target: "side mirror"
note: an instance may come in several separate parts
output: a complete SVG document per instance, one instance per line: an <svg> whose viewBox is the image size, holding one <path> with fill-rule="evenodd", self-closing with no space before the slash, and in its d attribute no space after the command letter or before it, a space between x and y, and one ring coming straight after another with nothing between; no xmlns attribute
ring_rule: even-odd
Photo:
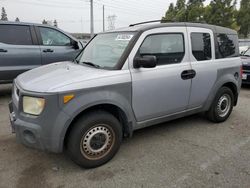
<svg viewBox="0 0 250 188"><path fill-rule="evenodd" d="M74 49L79 49L79 46L77 41L72 40L71 42L71 46L72 45Z"/></svg>
<svg viewBox="0 0 250 188"><path fill-rule="evenodd" d="M157 63L157 59L156 56L150 55L145 55L147 56L139 57L135 57L133 64L134 68L141 68L139 67L148 68L152 68L156 67Z"/></svg>

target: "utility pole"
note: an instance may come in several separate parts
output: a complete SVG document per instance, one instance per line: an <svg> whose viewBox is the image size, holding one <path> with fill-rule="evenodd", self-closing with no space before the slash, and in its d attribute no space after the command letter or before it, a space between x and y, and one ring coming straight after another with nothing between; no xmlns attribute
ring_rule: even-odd
<svg viewBox="0 0 250 188"><path fill-rule="evenodd" d="M115 28L115 21L117 16L115 15L109 15L107 19L108 19L108 25L109 23L108 28L110 30L114 30Z"/></svg>
<svg viewBox="0 0 250 188"><path fill-rule="evenodd" d="M105 5L103 5L103 32L105 32Z"/></svg>
<svg viewBox="0 0 250 188"><path fill-rule="evenodd" d="M91 8L90 13L90 21L91 19L90 23L91 37L91 39L94 35L94 22L93 7L93 0L90 0L90 10Z"/></svg>

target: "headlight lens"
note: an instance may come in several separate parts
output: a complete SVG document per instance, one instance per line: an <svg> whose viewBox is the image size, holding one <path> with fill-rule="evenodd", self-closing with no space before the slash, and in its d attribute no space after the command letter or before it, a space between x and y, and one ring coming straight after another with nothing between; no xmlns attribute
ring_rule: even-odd
<svg viewBox="0 0 250 188"><path fill-rule="evenodd" d="M40 115L42 112L44 108L45 104L45 100L46 99L33 97L25 96L23 98L23 111L28 114L35 115Z"/></svg>

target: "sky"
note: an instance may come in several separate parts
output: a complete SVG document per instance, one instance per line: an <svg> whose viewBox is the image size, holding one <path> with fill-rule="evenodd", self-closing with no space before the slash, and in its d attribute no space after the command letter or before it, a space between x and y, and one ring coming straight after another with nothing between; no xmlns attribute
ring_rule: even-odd
<svg viewBox="0 0 250 188"><path fill-rule="evenodd" d="M89 0L0 0L0 7L5 7L9 21L14 21L17 16L21 21L28 22L41 23L43 19L54 21L56 19L58 23L58 27L66 31L72 33L79 32L90 33L90 4ZM108 16L115 15L115 28L125 27L133 23L141 22L151 20L159 20L165 13L168 7L171 2L176 3L176 0L107 0L94 0L94 31L97 33L102 31L103 25L103 4L105 7L105 29L108 30ZM209 0L206 0L205 4L209 4Z"/></svg>

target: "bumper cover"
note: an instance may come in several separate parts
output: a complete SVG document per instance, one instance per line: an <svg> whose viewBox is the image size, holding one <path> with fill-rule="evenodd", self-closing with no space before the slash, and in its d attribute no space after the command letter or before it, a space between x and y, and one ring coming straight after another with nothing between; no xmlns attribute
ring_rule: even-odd
<svg viewBox="0 0 250 188"><path fill-rule="evenodd" d="M24 114L21 109L19 109L21 102L23 93L21 93L18 99L15 95L16 94L12 94L12 101L9 102L9 113L11 128L12 132L16 134L16 138L17 142L29 147L41 150L55 153L59 153L63 151L64 136L63 132L70 119L68 115L66 114L58 107L57 102L58 100L56 96L45 96L48 102L46 108L43 113L39 116L35 116ZM33 96L35 94L30 94Z"/></svg>
<svg viewBox="0 0 250 188"><path fill-rule="evenodd" d="M247 75L247 78L246 79L242 79L242 84L250 84L250 72L244 72L242 73Z"/></svg>
<svg viewBox="0 0 250 188"><path fill-rule="evenodd" d="M44 145L44 140L42 140L40 135L41 129L42 128L38 125L31 123L25 122L17 118L15 113L14 110L13 102L11 100L9 103L9 107L10 115L9 113L10 118L10 122L12 131L12 133L16 133L16 136L17 142L24 144L24 145L29 147L38 149L42 150L46 150L45 143Z"/></svg>

